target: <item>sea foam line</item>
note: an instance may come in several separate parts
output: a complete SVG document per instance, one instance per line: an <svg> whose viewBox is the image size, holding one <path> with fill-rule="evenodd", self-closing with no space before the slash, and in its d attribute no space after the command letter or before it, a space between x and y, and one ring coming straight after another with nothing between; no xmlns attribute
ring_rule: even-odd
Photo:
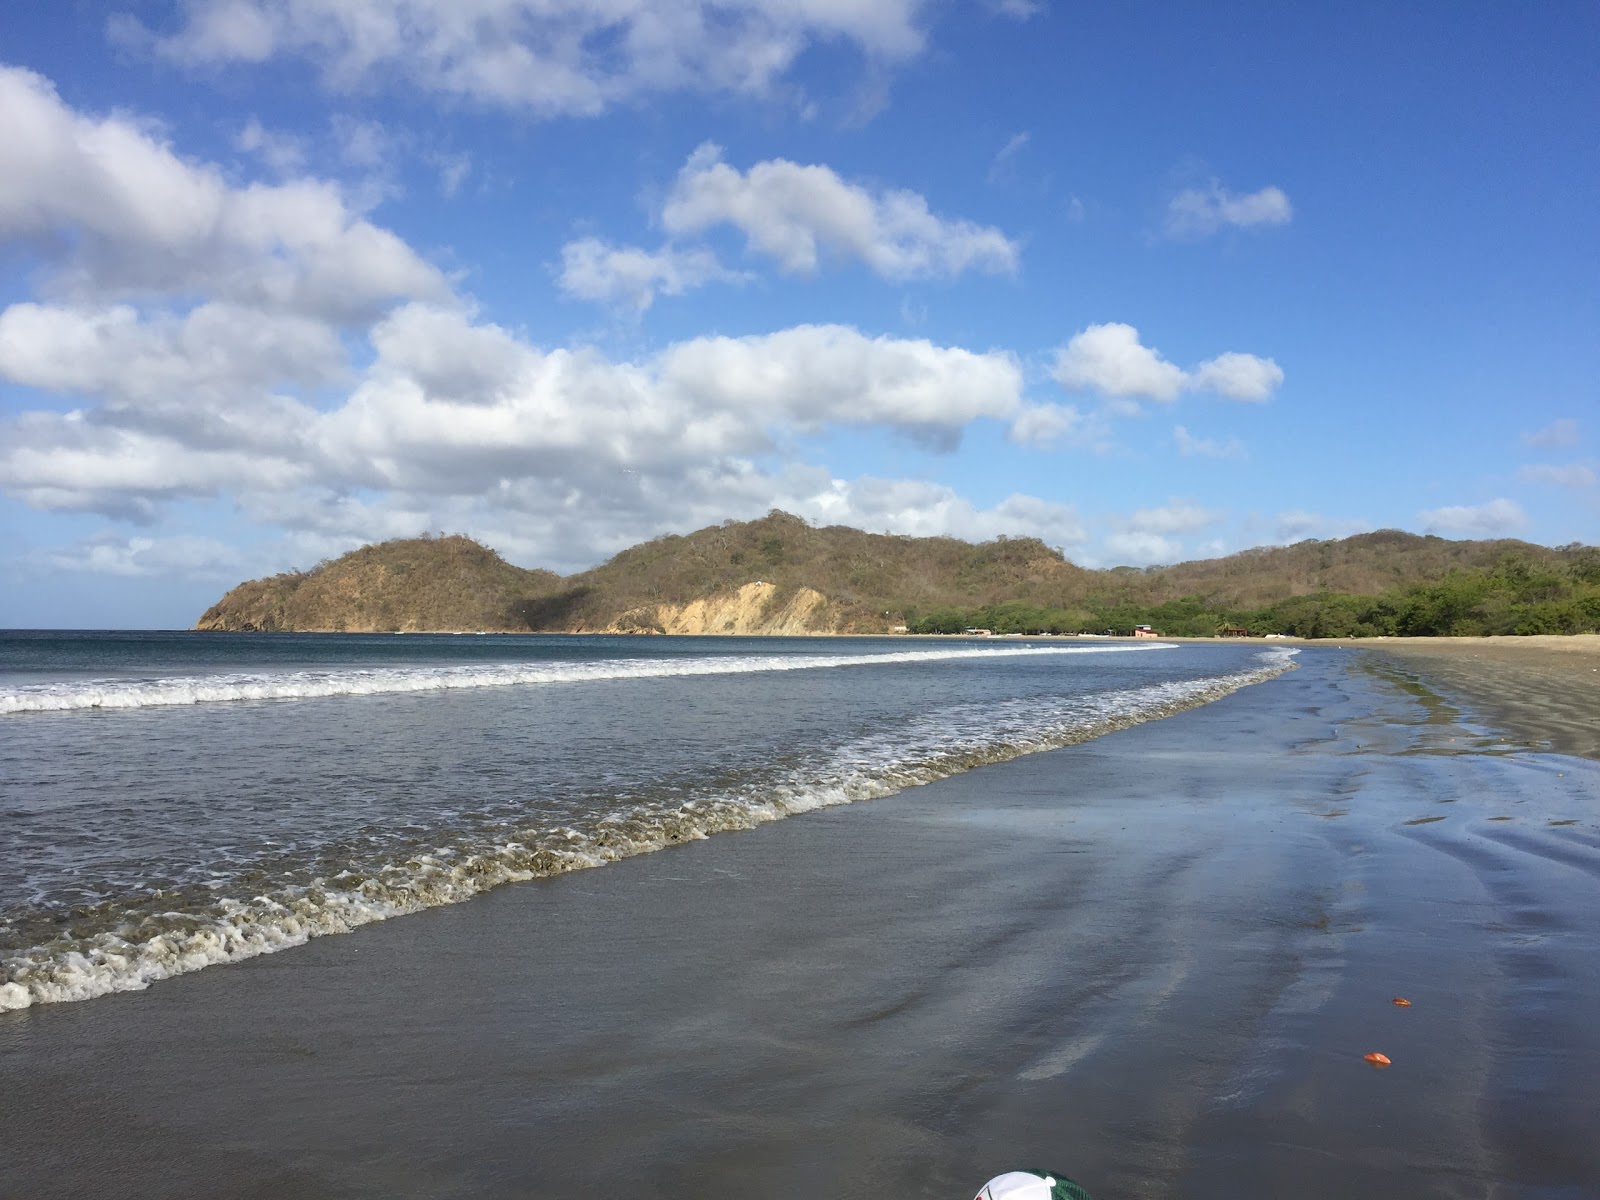
<svg viewBox="0 0 1600 1200"><path fill-rule="evenodd" d="M1042 704L1040 697L1010 702L978 734L951 734L994 706L958 706L931 723L841 747L831 756L832 767L797 773L754 791L713 793L669 807L638 807L601 818L585 831L567 827L514 831L512 836L464 849L444 846L359 874L353 870L253 897L222 897L204 911L174 912L127 927L59 939L0 961L0 1011L144 989L153 982L220 963L240 961L429 907L461 902L499 885L593 867L730 830L744 829L807 811L881 797L981 766L1086 741L1105 733L1194 708L1292 669L1294 649L1279 649L1260 654L1258 667L1225 676L1170 682ZM903 749L884 758L884 747Z"/></svg>
<svg viewBox="0 0 1600 1200"><path fill-rule="evenodd" d="M971 658L976 660L1175 648L1165 643L1067 646L1034 646L899 651L865 655L723 656L598 662L519 663L426 667L384 667L332 670L185 676L145 680L101 679L26 685L0 693L0 715L97 709L131 709L251 700L282 700L415 693L459 689L569 683L621 679L736 674Z"/></svg>

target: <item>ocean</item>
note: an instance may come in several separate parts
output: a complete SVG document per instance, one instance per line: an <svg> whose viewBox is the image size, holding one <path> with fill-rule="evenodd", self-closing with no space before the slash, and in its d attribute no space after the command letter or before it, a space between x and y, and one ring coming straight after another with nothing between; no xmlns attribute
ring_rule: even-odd
<svg viewBox="0 0 1600 1200"><path fill-rule="evenodd" d="M879 798L979 766L1065 746L1192 707L1289 669L1294 651L1252 644L1184 645L1044 640L637 638L590 636L306 635L12 631L0 636L0 1010L86 1000L472 897L501 885L590 867L821 808Z"/></svg>

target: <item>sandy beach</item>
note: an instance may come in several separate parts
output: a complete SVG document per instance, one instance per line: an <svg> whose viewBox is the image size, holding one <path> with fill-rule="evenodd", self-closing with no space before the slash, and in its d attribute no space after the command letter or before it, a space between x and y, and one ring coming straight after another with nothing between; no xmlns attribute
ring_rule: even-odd
<svg viewBox="0 0 1600 1200"><path fill-rule="evenodd" d="M1493 724L1533 746L1545 746L1558 752L1600 759L1600 635L1559 636L1366 639L1323 643L1374 651L1465 700Z"/></svg>
<svg viewBox="0 0 1600 1200"><path fill-rule="evenodd" d="M1076 1177L1100 1200L1567 1198L1600 1194L1597 906L1600 902L1600 763L1526 747L1412 673L1367 663L1378 656L1319 646L1303 651L1300 670L1187 713L904 792L485 896L131 994L0 1014L0 1195L36 1197L522 1197L532 1195L966 1198L1001 1169L1042 1164Z"/></svg>

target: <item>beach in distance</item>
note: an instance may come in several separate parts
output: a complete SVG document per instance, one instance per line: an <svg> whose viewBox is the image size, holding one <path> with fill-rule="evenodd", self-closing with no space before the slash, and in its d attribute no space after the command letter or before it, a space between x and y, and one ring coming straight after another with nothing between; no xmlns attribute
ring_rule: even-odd
<svg viewBox="0 0 1600 1200"><path fill-rule="evenodd" d="M917 639L361 638L174 634L7 642L4 813L17 845L0 871L0 936L13 1006L0 1014L0 1196L517 1197L536 1195L967 1198L1000 1171L1042 1165L1072 1176L1098 1199L1233 1200L1238 1197L1561 1200L1600 1193L1600 1031L1591 1011L1600 987L1599 639L1325 643L962 643ZM89 659L122 663L113 679L77 669Z"/></svg>

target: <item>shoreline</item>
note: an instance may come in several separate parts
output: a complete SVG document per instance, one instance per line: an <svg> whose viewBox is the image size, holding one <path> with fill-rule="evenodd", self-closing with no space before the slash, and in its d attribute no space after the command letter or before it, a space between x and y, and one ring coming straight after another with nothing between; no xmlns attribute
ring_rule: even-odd
<svg viewBox="0 0 1600 1200"><path fill-rule="evenodd" d="M48 1197L506 1197L534 1194L744 1195L781 1200L962 1196L1002 1169L1038 1163L1073 1175L1098 1197L1204 1200L1275 1195L1450 1200L1469 1194L1581 1195L1600 1187L1600 1140L1589 1100L1600 1044L1587 1004L1600 986L1590 915L1600 900L1600 766L1515 751L1453 723L1453 713L1333 649L1304 651L1299 669L1207 705L1075 746L985 767L865 804L829 809L559 878L531 882L134 993L0 1015L0 1120L12 1153L0 1159L0 1193ZM1380 1073L1361 1060L1376 1049L1394 1060Z"/></svg>
<svg viewBox="0 0 1600 1200"><path fill-rule="evenodd" d="M1507 636L1417 639L1352 639L1300 644L1329 645L1368 652L1402 665L1405 670L1461 698L1490 723L1529 745L1592 759L1600 759L1600 635L1533 635L1524 637Z"/></svg>

